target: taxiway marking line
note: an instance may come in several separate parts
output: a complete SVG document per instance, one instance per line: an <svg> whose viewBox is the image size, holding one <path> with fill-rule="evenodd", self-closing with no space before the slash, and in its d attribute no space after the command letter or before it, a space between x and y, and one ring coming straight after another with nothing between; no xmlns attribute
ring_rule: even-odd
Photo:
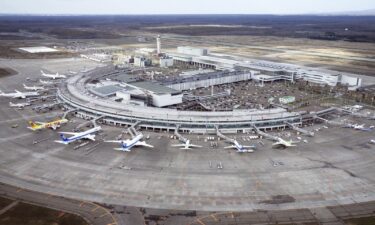
<svg viewBox="0 0 375 225"><path fill-rule="evenodd" d="M207 225L200 220L200 219L195 220L200 224L203 225Z"/></svg>
<svg viewBox="0 0 375 225"><path fill-rule="evenodd" d="M95 208L91 210L93 212L100 208L100 206L96 206Z"/></svg>
<svg viewBox="0 0 375 225"><path fill-rule="evenodd" d="M216 218L215 214L214 214L209 215L216 221L214 222L216 222L220 221Z"/></svg>
<svg viewBox="0 0 375 225"><path fill-rule="evenodd" d="M98 217L101 218L107 215L108 215L107 212L103 214Z"/></svg>

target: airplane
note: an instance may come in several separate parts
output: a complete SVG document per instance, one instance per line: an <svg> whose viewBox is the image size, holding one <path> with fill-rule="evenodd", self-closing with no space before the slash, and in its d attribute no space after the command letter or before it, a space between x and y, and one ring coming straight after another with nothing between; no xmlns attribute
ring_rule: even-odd
<svg viewBox="0 0 375 225"><path fill-rule="evenodd" d="M233 148L237 149L237 152L242 153L250 153L255 151L253 149L257 148L256 147L255 145L247 146L240 145L236 140L234 140L233 145L225 147L223 148L228 149Z"/></svg>
<svg viewBox="0 0 375 225"><path fill-rule="evenodd" d="M191 144L190 145L190 140L186 140L185 142L184 140L184 144L178 144L172 145L170 146L177 147L183 147L179 149L191 149L192 147L201 148L202 146Z"/></svg>
<svg viewBox="0 0 375 225"><path fill-rule="evenodd" d="M0 96L7 97L16 98L20 98L24 99L28 97L37 96L39 96L39 93L37 92L21 92L17 90L14 91L16 92L10 93L5 93L0 90Z"/></svg>
<svg viewBox="0 0 375 225"><path fill-rule="evenodd" d="M375 144L375 139L373 139L371 140L370 141L371 144Z"/></svg>
<svg viewBox="0 0 375 225"><path fill-rule="evenodd" d="M298 143L300 142L295 142L291 140L290 141L286 141L281 138L278 138L278 141L271 146L278 148L279 147L285 147L283 148L291 147L295 147L298 146L293 144Z"/></svg>
<svg viewBox="0 0 375 225"><path fill-rule="evenodd" d="M13 107L17 108L22 109L27 106L30 106L31 104L27 102L23 103L17 103L9 102L9 106L12 107Z"/></svg>
<svg viewBox="0 0 375 225"><path fill-rule="evenodd" d="M94 141L95 141L95 133L96 133L103 129L99 126L95 126L95 127L83 132L59 132L60 134L61 140L55 140L56 143L59 143L67 145L78 140L84 139L88 139ZM66 135L65 134L69 135L73 135L72 136L68 138L64 136Z"/></svg>
<svg viewBox="0 0 375 225"><path fill-rule="evenodd" d="M67 123L68 121L67 119L63 118L64 119L59 119L49 122L37 122L29 121L30 127L27 127L30 129L34 131L44 129L50 128L54 130L55 130L61 126L63 124Z"/></svg>
<svg viewBox="0 0 375 225"><path fill-rule="evenodd" d="M39 79L40 83L48 85L53 84L54 84L54 82L40 79L40 81Z"/></svg>
<svg viewBox="0 0 375 225"><path fill-rule="evenodd" d="M24 84L23 83L24 89L29 90L37 91L40 90L44 90L44 87L42 86L34 86L36 85L32 86L28 86Z"/></svg>
<svg viewBox="0 0 375 225"><path fill-rule="evenodd" d="M68 73L74 75L78 74L79 73L71 70L69 70Z"/></svg>
<svg viewBox="0 0 375 225"><path fill-rule="evenodd" d="M153 146L148 144L143 141L139 141L143 138L143 134L141 133L137 135L137 136L130 140L131 139L123 140L109 140L104 142L113 143L120 143L121 145L121 147L119 148L114 148L114 150L129 152L130 152L132 147L137 146L143 146L151 148L155 147Z"/></svg>
<svg viewBox="0 0 375 225"><path fill-rule="evenodd" d="M66 78L66 77L65 75L61 75L57 72L56 74L47 74L43 72L45 71L41 70L42 76L50 78L54 80L55 79Z"/></svg>
<svg viewBox="0 0 375 225"><path fill-rule="evenodd" d="M349 124L343 127L346 128L352 128L356 130L367 131L372 131L374 128L374 126L371 126L368 128L365 127L365 124L360 125L356 124Z"/></svg>

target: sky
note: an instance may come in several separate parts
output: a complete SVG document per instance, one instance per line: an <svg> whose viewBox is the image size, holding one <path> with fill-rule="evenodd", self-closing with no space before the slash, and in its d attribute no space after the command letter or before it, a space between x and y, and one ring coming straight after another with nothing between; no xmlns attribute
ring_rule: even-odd
<svg viewBox="0 0 375 225"><path fill-rule="evenodd" d="M317 13L325 13L340 12L375 9L375 0L0 0L0 13L13 14L120 14L124 15L133 14L294 14Z"/></svg>

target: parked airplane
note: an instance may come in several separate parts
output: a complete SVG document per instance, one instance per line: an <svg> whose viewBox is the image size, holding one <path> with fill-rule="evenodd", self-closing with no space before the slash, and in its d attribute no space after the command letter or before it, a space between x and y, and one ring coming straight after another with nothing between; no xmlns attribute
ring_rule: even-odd
<svg viewBox="0 0 375 225"><path fill-rule="evenodd" d="M20 98L24 99L28 97L37 96L39 96L39 93L37 92L21 92L17 90L14 91L16 92L10 93L5 93L0 90L0 96L7 97L16 98Z"/></svg>
<svg viewBox="0 0 375 225"><path fill-rule="evenodd" d="M349 124L343 127L346 128L352 128L356 130L367 131L372 131L374 128L374 126L371 126L367 128L366 129L365 124L360 125L356 124Z"/></svg>
<svg viewBox="0 0 375 225"><path fill-rule="evenodd" d="M187 139L186 141L182 141L184 142L183 144L179 144L171 145L173 147L183 147L179 149L191 149L192 147L201 148L202 146L191 144L190 145L190 140Z"/></svg>
<svg viewBox="0 0 375 225"><path fill-rule="evenodd" d="M48 85L54 84L54 82L40 79L40 81L39 79L40 83Z"/></svg>
<svg viewBox="0 0 375 225"><path fill-rule="evenodd" d="M254 152L253 148L254 149L257 147L254 145L248 146L244 146L240 144L235 140L234 139L233 145L225 147L223 148L227 149L232 148L237 149L237 152L242 153L249 153Z"/></svg>
<svg viewBox="0 0 375 225"><path fill-rule="evenodd" d="M49 74L43 73L45 72L41 70L42 76L47 77L52 79L56 79L65 78L67 77L65 75L61 75L57 72L56 74Z"/></svg>
<svg viewBox="0 0 375 225"><path fill-rule="evenodd" d="M278 138L278 141L271 146L278 148L279 147L287 148L288 147L295 147L297 146L293 144L298 143L300 142L291 141L293 140L287 141L283 140L282 138Z"/></svg>
<svg viewBox="0 0 375 225"><path fill-rule="evenodd" d="M9 102L9 106L12 107L22 109L27 106L30 106L31 104L27 102L23 103L15 103Z"/></svg>
<svg viewBox="0 0 375 225"><path fill-rule="evenodd" d="M54 130L55 130L61 126L63 124L67 123L68 121L67 119L63 118L64 119L59 119L49 122L37 122L29 121L30 127L27 127L30 129L34 131L44 129L50 128Z"/></svg>
<svg viewBox="0 0 375 225"><path fill-rule="evenodd" d="M137 136L130 140L131 139L123 140L109 140L104 142L113 143L121 143L121 147L119 148L114 148L114 150L130 152L132 147L137 146L143 146L151 148L155 147L151 145L150 145L143 141L139 141L143 138L143 134L141 133L137 135Z"/></svg>
<svg viewBox="0 0 375 225"><path fill-rule="evenodd" d="M59 132L60 134L61 140L56 140L55 142L63 144L69 144L78 140L84 139L88 139L94 141L95 141L95 133L99 132L102 128L99 126L97 126L93 128L83 132ZM65 137L65 134L69 135L73 135L70 137L69 138Z"/></svg>
<svg viewBox="0 0 375 225"><path fill-rule="evenodd" d="M375 139L371 140L370 141L371 144L375 144Z"/></svg>
<svg viewBox="0 0 375 225"><path fill-rule="evenodd" d="M23 85L26 90L31 90L36 91L40 90L44 90L46 89L42 86L34 86L36 85L32 86L28 86L24 84Z"/></svg>
<svg viewBox="0 0 375 225"><path fill-rule="evenodd" d="M69 70L68 73L74 75L78 74L79 73L71 70Z"/></svg>

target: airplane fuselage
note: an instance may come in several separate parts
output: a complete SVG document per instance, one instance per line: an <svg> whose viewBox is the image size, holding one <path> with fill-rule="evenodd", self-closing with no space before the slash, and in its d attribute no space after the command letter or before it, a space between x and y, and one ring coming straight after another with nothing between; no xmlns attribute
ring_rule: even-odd
<svg viewBox="0 0 375 225"><path fill-rule="evenodd" d="M99 126L97 127L95 127L86 131L74 134L72 137L66 138L65 138L63 134L61 135L62 141L60 141L60 143L67 144L74 142L78 140L85 139L89 139L93 140L95 136L95 133L101 130L101 127Z"/></svg>

